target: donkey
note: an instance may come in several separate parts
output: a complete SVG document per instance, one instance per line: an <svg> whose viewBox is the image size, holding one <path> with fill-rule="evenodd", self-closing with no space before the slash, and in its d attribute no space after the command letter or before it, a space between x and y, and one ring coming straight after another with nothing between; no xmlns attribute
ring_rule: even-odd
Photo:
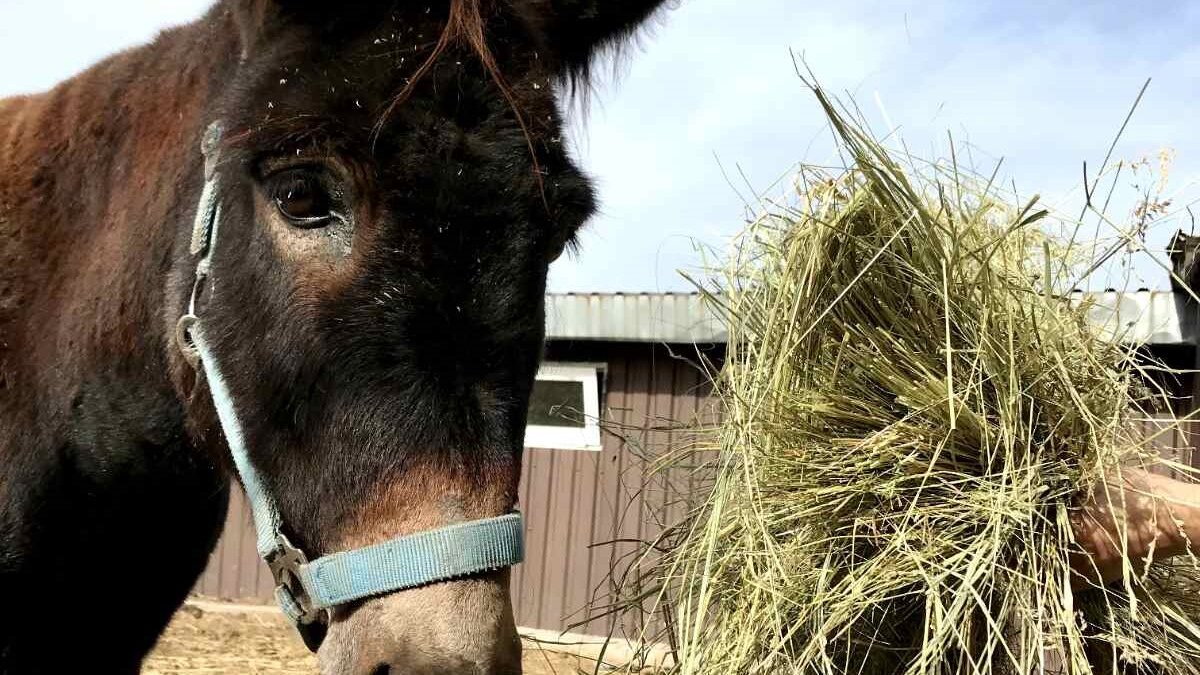
<svg viewBox="0 0 1200 675"><path fill-rule="evenodd" d="M233 468L248 462L277 522L269 534L312 559L454 524L501 517L515 509L525 413L542 346L546 273L594 210L593 190L564 147L559 95L572 85L583 86L597 50L615 45L651 17L664 0L221 0L197 22L164 32L151 44L109 58L46 93L0 100L0 599L0 673L134 673L202 571L222 527ZM520 653L504 567L348 601L305 619L304 633L326 673L519 673ZM204 354L182 318L194 315L204 321ZM282 590L296 589L285 565L277 560Z"/></svg>

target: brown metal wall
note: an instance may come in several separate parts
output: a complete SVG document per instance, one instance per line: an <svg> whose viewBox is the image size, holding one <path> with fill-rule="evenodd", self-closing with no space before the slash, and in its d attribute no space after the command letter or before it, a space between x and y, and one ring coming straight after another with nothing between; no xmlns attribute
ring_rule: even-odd
<svg viewBox="0 0 1200 675"><path fill-rule="evenodd" d="M233 489L231 494L224 532L195 590L197 594L209 597L250 602L273 602L273 583L270 572L260 559L256 550L255 533L249 506L240 489Z"/></svg>
<svg viewBox="0 0 1200 675"><path fill-rule="evenodd" d="M695 442L685 426L712 412L707 379L695 364L695 348L681 348L689 360L680 359L665 348L642 345L561 349L552 359L608 362L605 403L606 415L602 452L526 449L520 497L527 520L527 560L514 573L513 596L519 625L597 635L608 634L612 618L588 620L587 606L592 605L591 616L601 612L611 600L612 571L621 572L642 548L637 542L650 541L661 533L660 523L677 521L684 511L679 501L691 493L690 487L674 481L669 485L648 470L647 458L687 447ZM628 634L638 628L625 622L621 632Z"/></svg>
<svg viewBox="0 0 1200 675"><path fill-rule="evenodd" d="M692 436L682 427L710 408L708 381L696 364L700 359L695 346L671 348L646 344L592 343L559 343L549 346L547 360L607 363L603 404L606 415L602 451L526 449L524 459L519 501L526 518L527 561L514 569L512 590L519 626L606 635L611 625L608 619L583 622L588 601L603 604L613 583L608 573L639 548L633 541L656 537L661 529L651 523L675 520L684 512L678 500L692 491L690 485L675 485L664 491L662 479L647 477L646 456L685 446ZM271 602L271 576L257 556L250 512L240 491L234 489L224 533L195 591L200 595L244 602ZM720 360L719 347L704 356Z"/></svg>

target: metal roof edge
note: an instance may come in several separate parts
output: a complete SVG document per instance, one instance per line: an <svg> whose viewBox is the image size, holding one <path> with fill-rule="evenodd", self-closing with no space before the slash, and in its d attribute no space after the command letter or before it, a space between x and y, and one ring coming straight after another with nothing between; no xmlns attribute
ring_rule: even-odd
<svg viewBox="0 0 1200 675"><path fill-rule="evenodd" d="M723 322L711 309L701 295L693 293L568 293L546 295L546 339L553 341L577 341L697 344L723 343L727 341L727 331ZM1148 344L1195 344L1198 336L1196 313L1189 305L1190 297L1180 292L1139 290L1132 292L1109 291L1071 294L1074 301L1091 303L1087 316L1103 331L1126 342Z"/></svg>
<svg viewBox="0 0 1200 675"><path fill-rule="evenodd" d="M646 294L552 294L547 296L547 340L575 340L668 343L725 343L727 336L724 323L712 312L699 294L668 293Z"/></svg>

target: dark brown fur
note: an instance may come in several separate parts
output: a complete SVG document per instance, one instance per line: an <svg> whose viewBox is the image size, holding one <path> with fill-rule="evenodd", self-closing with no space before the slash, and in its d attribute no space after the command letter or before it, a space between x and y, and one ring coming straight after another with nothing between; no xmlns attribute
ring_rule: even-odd
<svg viewBox="0 0 1200 675"><path fill-rule="evenodd" d="M525 405L541 347L546 267L592 212L592 189L566 156L554 92L565 79L582 76L594 51L636 27L661 0L456 0L432 3L281 0L223 0L202 21L162 34L153 44L112 57L44 94L0 101L0 598L0 673L133 672L200 572L223 522L228 485L227 454L203 381L188 367L172 337L195 274L187 246L203 175L198 141L209 122L221 118L227 129L221 162L223 224L214 262L214 290L200 309L234 393L255 461L279 500L289 537L312 554L322 554L465 518L497 515L515 503ZM332 629L343 633L322 657L326 672L513 672L511 618L501 574L370 602L370 611L341 610ZM352 224L345 255L322 234L288 228L270 198L274 166L296 155L343 189ZM439 625L470 627L445 639L444 657L414 656L419 634L403 627Z"/></svg>

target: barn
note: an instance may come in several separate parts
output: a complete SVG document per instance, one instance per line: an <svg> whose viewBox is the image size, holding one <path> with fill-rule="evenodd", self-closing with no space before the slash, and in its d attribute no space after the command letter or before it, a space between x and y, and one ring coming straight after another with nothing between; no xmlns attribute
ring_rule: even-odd
<svg viewBox="0 0 1200 675"><path fill-rule="evenodd" d="M696 491L689 476L665 481L651 472L647 461L667 450L687 447L696 440L695 428L716 415L705 369L720 365L724 355L725 335L721 325L695 294L556 294L547 297L547 346L529 417L520 499L527 521L527 559L514 570L512 590L518 625L548 634L608 635L616 622L617 632L636 633L640 617L605 615L604 607L616 582L610 570L622 570L638 547L683 512L685 499ZM1196 368L1197 311L1189 295L1178 288L1172 291L1111 292L1088 294L1094 305L1089 314L1093 321L1145 346L1146 353L1180 369ZM249 510L239 494L233 496L224 535L196 589L198 595L241 602L271 603L271 576L256 554ZM1188 460L1197 440L1190 432L1176 429L1155 439L1162 452ZM1184 374L1165 382L1177 396L1177 416L1192 411L1194 377ZM1150 420L1141 423L1149 435L1159 426Z"/></svg>

